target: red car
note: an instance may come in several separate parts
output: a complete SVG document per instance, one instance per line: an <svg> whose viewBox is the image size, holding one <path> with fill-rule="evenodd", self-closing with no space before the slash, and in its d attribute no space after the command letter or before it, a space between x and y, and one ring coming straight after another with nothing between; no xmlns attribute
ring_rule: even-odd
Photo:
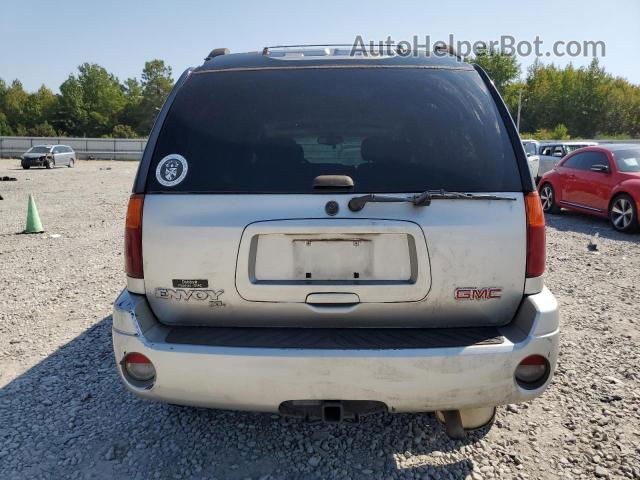
<svg viewBox="0 0 640 480"><path fill-rule="evenodd" d="M615 229L622 232L632 232L638 229L638 210L640 206L640 144L619 144L604 146L593 146L579 149L566 156L554 169L543 176L538 185L544 212L557 213L563 208L608 218Z"/></svg>

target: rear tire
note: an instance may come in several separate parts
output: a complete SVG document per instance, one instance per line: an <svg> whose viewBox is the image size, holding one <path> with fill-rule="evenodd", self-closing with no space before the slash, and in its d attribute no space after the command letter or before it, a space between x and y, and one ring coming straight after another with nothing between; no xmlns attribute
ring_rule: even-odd
<svg viewBox="0 0 640 480"><path fill-rule="evenodd" d="M70 159L69 161L68 168L73 168L74 166L74 159Z"/></svg>
<svg viewBox="0 0 640 480"><path fill-rule="evenodd" d="M638 214L635 202L632 197L627 194L618 194L611 202L609 206L609 219L614 229L623 233L632 233L638 230Z"/></svg>
<svg viewBox="0 0 640 480"><path fill-rule="evenodd" d="M30 168L30 165L22 165L22 168L25 169L25 170Z"/></svg>
<svg viewBox="0 0 640 480"><path fill-rule="evenodd" d="M561 208L555 203L555 192L551 184L545 183L540 190L540 196L542 204L543 210L546 213L554 214L558 214L561 212Z"/></svg>

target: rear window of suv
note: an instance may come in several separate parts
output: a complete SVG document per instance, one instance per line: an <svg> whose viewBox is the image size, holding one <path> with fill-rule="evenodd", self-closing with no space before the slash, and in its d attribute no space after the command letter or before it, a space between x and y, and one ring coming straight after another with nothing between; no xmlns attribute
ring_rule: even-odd
<svg viewBox="0 0 640 480"><path fill-rule="evenodd" d="M522 187L514 151L504 125L490 93L474 70L440 70L412 68L319 68L274 70L194 72L177 94L162 126L153 154L147 178L147 192L240 193L312 193L314 177L321 175L349 175L354 181L352 192L382 193L399 192L418 192L428 189L440 189L484 192L519 191ZM181 155L188 163L188 172L178 184L163 186L156 174L158 164L169 155Z"/></svg>

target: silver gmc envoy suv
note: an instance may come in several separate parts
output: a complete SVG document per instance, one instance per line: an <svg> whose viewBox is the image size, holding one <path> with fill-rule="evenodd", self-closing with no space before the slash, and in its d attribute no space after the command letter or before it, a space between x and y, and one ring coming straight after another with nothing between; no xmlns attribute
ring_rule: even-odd
<svg viewBox="0 0 640 480"><path fill-rule="evenodd" d="M556 363L560 333L557 301L543 283L545 256L544 218L520 139L505 105L485 72L450 55L355 55L346 47L266 48L260 52L229 54L227 49L215 49L200 67L188 70L180 77L155 123L138 170L126 218L125 246L127 286L113 305L113 347L119 371L127 388L143 398L183 405L261 411L330 422L357 421L360 416L377 412L435 412L449 435L458 439L468 430L492 424L497 405L531 400L547 389Z"/></svg>

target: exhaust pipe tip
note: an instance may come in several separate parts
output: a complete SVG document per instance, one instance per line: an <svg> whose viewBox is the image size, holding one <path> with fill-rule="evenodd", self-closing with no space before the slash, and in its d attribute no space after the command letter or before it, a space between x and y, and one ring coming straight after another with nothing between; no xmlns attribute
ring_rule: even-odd
<svg viewBox="0 0 640 480"><path fill-rule="evenodd" d="M444 419L444 424L447 435L451 438L457 440L462 440L466 437L466 433L464 429L462 424L461 415L459 410L449 410L447 411L443 411L442 415Z"/></svg>
<svg viewBox="0 0 640 480"><path fill-rule="evenodd" d="M464 439L467 431L469 432L491 426L495 419L496 407L481 407L461 410L436 411L436 419L444 426L448 436L453 439Z"/></svg>

